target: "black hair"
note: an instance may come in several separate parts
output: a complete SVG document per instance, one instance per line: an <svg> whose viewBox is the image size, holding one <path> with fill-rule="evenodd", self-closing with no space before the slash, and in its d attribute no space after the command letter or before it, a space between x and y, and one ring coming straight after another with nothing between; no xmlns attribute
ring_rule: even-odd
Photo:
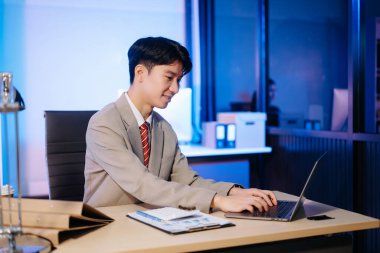
<svg viewBox="0 0 380 253"><path fill-rule="evenodd" d="M184 75L190 72L192 68L192 63L189 54L188 50L183 46L177 42L163 37L148 37L139 39L132 45L128 51L129 64L130 82L132 85L135 75L135 68L138 64L142 64L150 71L154 66L159 65L166 65L171 64L177 61L181 62L183 66L183 75Z"/></svg>

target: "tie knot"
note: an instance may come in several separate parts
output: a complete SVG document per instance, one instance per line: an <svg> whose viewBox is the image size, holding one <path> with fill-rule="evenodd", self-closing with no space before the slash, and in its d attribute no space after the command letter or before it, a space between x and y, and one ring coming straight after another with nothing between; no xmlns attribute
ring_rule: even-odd
<svg viewBox="0 0 380 253"><path fill-rule="evenodd" d="M141 130L149 130L149 123L145 121L140 127Z"/></svg>

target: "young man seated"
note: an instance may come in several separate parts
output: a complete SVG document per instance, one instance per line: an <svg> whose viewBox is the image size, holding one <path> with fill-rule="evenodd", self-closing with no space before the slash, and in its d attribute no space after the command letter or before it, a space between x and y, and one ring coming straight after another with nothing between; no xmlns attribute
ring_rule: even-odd
<svg viewBox="0 0 380 253"><path fill-rule="evenodd" d="M273 192L254 188L244 189L237 187L232 183L218 182L204 179L191 169L186 158L182 153L178 145L177 137L170 124L156 112L152 108L165 108L179 89L180 81L192 68L192 63L187 49L175 41L161 37L149 37L137 40L130 48L128 52L129 61L130 85L129 90L123 94L116 101L109 104L95 114L91 119L88 126L86 137L87 146L85 170L85 187L84 202L94 206L109 206L145 202L153 205L179 207L191 209L195 208L207 213L213 208L225 211L239 212L244 210L253 211L254 206L260 210L267 210L269 206L276 205L277 201Z"/></svg>

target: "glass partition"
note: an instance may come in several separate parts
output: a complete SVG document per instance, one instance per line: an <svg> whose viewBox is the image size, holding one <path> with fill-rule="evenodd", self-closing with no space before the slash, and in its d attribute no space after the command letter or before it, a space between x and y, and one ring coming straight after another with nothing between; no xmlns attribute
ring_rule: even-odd
<svg viewBox="0 0 380 253"><path fill-rule="evenodd" d="M215 77L215 99L217 112L234 111L250 111L252 97L255 90L256 84L258 64L257 61L257 48L258 8L258 1L246 0L220 0L214 2L214 11L215 39L214 43L215 61L214 71Z"/></svg>
<svg viewBox="0 0 380 253"><path fill-rule="evenodd" d="M348 105L348 28L348 1L338 0L312 0L308 1L298 0L270 0L269 5L269 74L274 83L274 93L269 98L270 106L277 108L279 116L279 128L301 128L315 130L347 131Z"/></svg>

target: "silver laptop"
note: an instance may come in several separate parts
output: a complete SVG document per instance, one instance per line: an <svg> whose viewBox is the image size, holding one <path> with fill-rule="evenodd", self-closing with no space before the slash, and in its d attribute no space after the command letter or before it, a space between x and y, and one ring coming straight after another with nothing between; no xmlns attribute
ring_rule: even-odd
<svg viewBox="0 0 380 253"><path fill-rule="evenodd" d="M269 210L265 212L261 212L255 209L253 213L246 211L237 213L231 212L225 213L225 217L232 218L252 219L265 220L287 221L291 221L297 211L303 206L304 199L304 194L307 188L316 169L318 162L328 153L325 152L316 160L307 180L299 197L297 201L278 201L277 205L269 208Z"/></svg>

